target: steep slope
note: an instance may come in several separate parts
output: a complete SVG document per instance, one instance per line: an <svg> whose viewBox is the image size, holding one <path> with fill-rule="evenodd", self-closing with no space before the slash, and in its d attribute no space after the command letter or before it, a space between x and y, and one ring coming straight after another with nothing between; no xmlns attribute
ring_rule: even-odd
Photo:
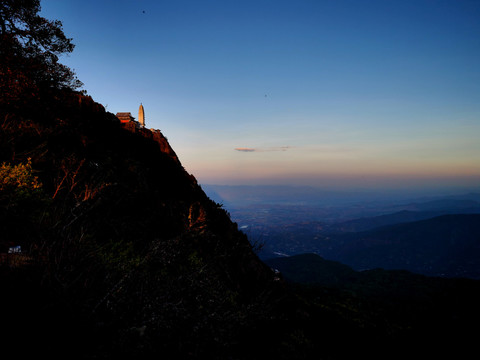
<svg viewBox="0 0 480 360"><path fill-rule="evenodd" d="M275 288L273 272L256 257L245 235L240 232L224 210L206 196L194 178L185 171L165 138L157 132L150 136L148 131L132 133L122 128L117 118L91 99L80 94L65 92L45 92L40 98L27 104L14 103L1 111L3 121L0 136L0 159L3 163L4 185L0 197L1 213L1 285L10 295L2 299L2 309L21 307L20 314L15 312L1 322L3 331L9 329L7 339L14 345L29 341L37 344L30 351L37 353L53 337L57 337L56 347L45 352L65 350L61 344L68 344L70 351L103 357L113 357L117 354L136 356L162 354L197 356L208 353L212 357L243 352L236 345L244 336L252 341L254 324L264 316L264 305ZM10 181L12 173L21 173L31 181L23 185ZM7 249L21 245L22 254L7 254ZM30 329L30 338L25 338L24 326Z"/></svg>

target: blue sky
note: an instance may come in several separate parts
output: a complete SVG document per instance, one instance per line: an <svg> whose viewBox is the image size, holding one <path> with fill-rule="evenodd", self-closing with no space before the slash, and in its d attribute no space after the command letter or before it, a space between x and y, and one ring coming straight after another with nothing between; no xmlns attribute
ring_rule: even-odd
<svg viewBox="0 0 480 360"><path fill-rule="evenodd" d="M390 1L226 0L210 1L42 0L42 16L63 21L64 30L76 45L74 52L61 61L74 69L90 95L112 113L130 111L136 116L140 103L144 104L147 127L160 129L169 140L186 169L205 184L281 184L352 187L474 186L480 183L480 1L400 0Z"/></svg>

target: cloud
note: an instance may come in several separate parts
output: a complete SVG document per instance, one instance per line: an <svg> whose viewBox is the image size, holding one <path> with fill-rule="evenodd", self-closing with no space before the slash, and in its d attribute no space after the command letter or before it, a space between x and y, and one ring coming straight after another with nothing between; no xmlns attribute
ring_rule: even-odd
<svg viewBox="0 0 480 360"><path fill-rule="evenodd" d="M240 148L235 148L236 151L245 152L253 152L257 151L256 149L252 148L246 148L242 147Z"/></svg>
<svg viewBox="0 0 480 360"><path fill-rule="evenodd" d="M289 146L281 146L277 147L259 148L251 148L243 147L235 148L234 150L242 152L261 152L280 151L286 151L292 147Z"/></svg>

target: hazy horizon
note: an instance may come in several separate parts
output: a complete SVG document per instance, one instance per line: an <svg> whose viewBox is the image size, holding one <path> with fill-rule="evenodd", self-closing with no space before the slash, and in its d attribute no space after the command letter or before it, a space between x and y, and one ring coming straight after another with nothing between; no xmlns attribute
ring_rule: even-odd
<svg viewBox="0 0 480 360"><path fill-rule="evenodd" d="M473 187L427 188L389 188L379 189L354 187L350 188L319 187L288 185L234 185L200 184L205 193L213 200L223 205L228 209L253 205L263 205L268 206L281 205L315 207L336 206L364 206L397 205L418 202L453 199L480 202L480 186Z"/></svg>
<svg viewBox="0 0 480 360"><path fill-rule="evenodd" d="M469 188L480 182L480 2L464 0L448 1L329 1L267 1L182 0L170 2L145 1L42 0L42 16L62 20L66 35L76 44L75 52L60 60L76 71L89 94L113 113L130 112L136 117L140 103L145 107L146 127L160 129L168 139L187 171L195 176L200 183L305 185L337 188L412 189Z"/></svg>
<svg viewBox="0 0 480 360"><path fill-rule="evenodd" d="M465 178L460 178L453 176L449 178L400 178L371 177L359 176L358 178L352 177L343 178L339 177L319 177L291 179L287 177L258 179L260 178L245 178L243 179L214 177L210 178L208 177L197 178L198 182L203 185L222 186L230 186L234 187L241 186L268 186L307 187L337 191L361 190L370 191L411 191L417 192L424 190L447 192L480 191L480 178L475 177Z"/></svg>

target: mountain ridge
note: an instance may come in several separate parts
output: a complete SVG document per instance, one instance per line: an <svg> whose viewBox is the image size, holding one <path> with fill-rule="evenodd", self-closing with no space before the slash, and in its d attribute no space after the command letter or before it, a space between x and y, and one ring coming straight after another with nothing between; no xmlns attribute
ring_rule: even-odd
<svg viewBox="0 0 480 360"><path fill-rule="evenodd" d="M434 276L463 277L480 278L478 262L475 260L480 250L480 214L447 214L428 219L384 226L356 233L339 234L335 239L335 248L329 253L328 257L350 265L357 269L365 269L377 267L388 269L404 269L423 274Z"/></svg>
<svg viewBox="0 0 480 360"><path fill-rule="evenodd" d="M81 354L91 356L98 352L108 357L124 353L133 356L161 354L223 357L224 353L242 353L234 344L243 337L255 344L253 325L267 315L258 310L278 288L273 272L256 257L246 236L240 232L222 207L208 198L192 175L187 173L163 135L148 130L134 133L123 128L117 118L87 96L68 91L49 90L36 100L27 104L13 103L1 110L4 120L0 134L0 157L7 183L11 173L21 173L33 182L23 190L15 183L0 190L0 228L3 234L0 243L2 255L0 286L10 289L11 297L2 299L2 308L22 307L23 314L7 316L1 329L14 328L6 337L12 344L27 341L21 334L22 324L31 324L32 352L42 348L49 336L56 336ZM6 253L11 246L21 246L24 263L14 262L20 255ZM41 307L49 308L50 324L42 331L38 324L47 324L45 316L37 311ZM63 325L78 335L78 341L58 332ZM62 319L72 316L77 327L67 326ZM37 295L25 296L24 285ZM96 334L97 340L85 339L88 333ZM133 328L143 329L141 337ZM60 339L57 354L63 350Z"/></svg>
<svg viewBox="0 0 480 360"><path fill-rule="evenodd" d="M405 209L397 212L371 217L365 218L360 218L341 222L331 225L329 229L342 232L342 231L355 232L371 230L375 228L402 223L412 222L429 219L443 215L456 214L475 214L480 213L480 204L478 207L462 208L456 211L452 209L423 211L419 210L409 210Z"/></svg>

